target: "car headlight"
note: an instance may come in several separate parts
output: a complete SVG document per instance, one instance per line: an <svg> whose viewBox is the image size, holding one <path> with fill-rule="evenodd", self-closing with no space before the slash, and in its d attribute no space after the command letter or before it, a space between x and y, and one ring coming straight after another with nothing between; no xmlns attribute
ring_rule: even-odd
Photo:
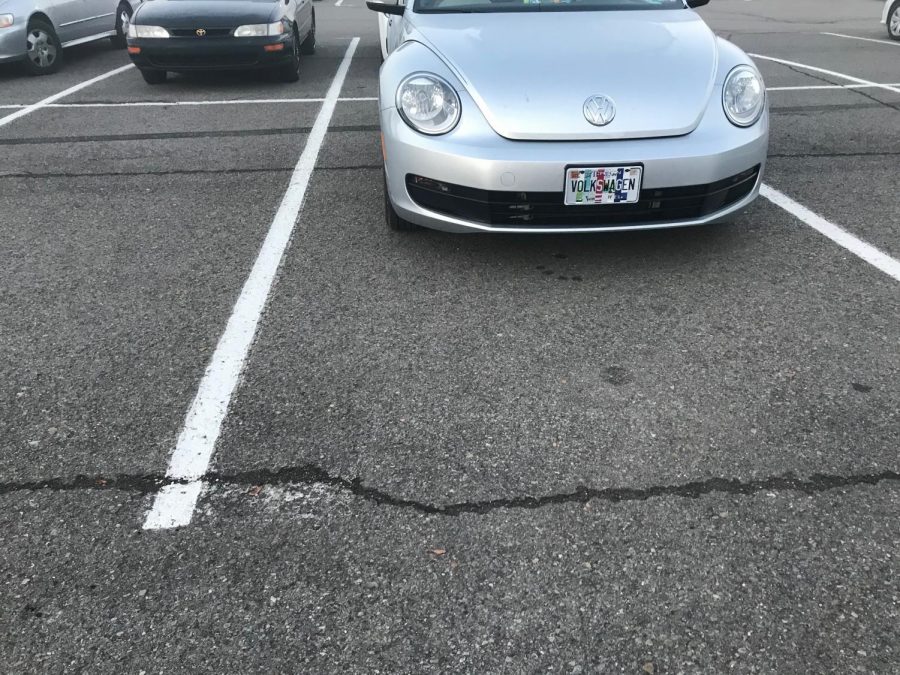
<svg viewBox="0 0 900 675"><path fill-rule="evenodd" d="M731 70L725 81L723 89L723 107L727 117L735 126L746 127L752 126L761 116L765 106L765 87L762 79L758 72L752 67L747 65L740 65Z"/></svg>
<svg viewBox="0 0 900 675"><path fill-rule="evenodd" d="M234 32L234 37L258 37L275 36L283 34L285 31L284 23L280 22L265 24L256 24L239 26Z"/></svg>
<svg viewBox="0 0 900 675"><path fill-rule="evenodd" d="M0 29L9 27L13 25L14 17L12 14L0 14Z"/></svg>
<svg viewBox="0 0 900 675"><path fill-rule="evenodd" d="M405 78L398 88L396 98L397 107L404 121L415 130L428 135L440 135L451 131L459 121L461 109L460 100L455 90L445 80L431 73L416 73Z"/></svg>
<svg viewBox="0 0 900 675"><path fill-rule="evenodd" d="M168 38L171 36L166 29L160 26L142 25L131 23L128 29L128 37L135 38Z"/></svg>

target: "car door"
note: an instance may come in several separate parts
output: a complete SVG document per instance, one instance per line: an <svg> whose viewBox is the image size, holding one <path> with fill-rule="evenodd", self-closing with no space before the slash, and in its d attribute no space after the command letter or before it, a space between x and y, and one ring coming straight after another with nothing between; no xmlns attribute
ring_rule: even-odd
<svg viewBox="0 0 900 675"><path fill-rule="evenodd" d="M84 36L87 29L85 19L85 7L84 0L45 0L35 4L35 10L44 13L49 17L61 43L65 44Z"/></svg>
<svg viewBox="0 0 900 675"><path fill-rule="evenodd" d="M379 41L382 55L382 60L386 59L389 53L387 42L388 24L389 14L378 13L377 16Z"/></svg>
<svg viewBox="0 0 900 675"><path fill-rule="evenodd" d="M312 0L285 0L286 3L290 2L296 4L293 12L301 40L304 40L308 34L312 29Z"/></svg>
<svg viewBox="0 0 900 675"><path fill-rule="evenodd" d="M386 34L386 49L388 54L398 47L403 37L402 27L405 21L405 16L389 15L385 15L387 19ZM405 7L407 4L406 0L398 0L398 4Z"/></svg>
<svg viewBox="0 0 900 675"><path fill-rule="evenodd" d="M82 0L85 6L84 10L85 14L85 29L84 36L87 37L109 33L115 30L116 12L119 0Z"/></svg>

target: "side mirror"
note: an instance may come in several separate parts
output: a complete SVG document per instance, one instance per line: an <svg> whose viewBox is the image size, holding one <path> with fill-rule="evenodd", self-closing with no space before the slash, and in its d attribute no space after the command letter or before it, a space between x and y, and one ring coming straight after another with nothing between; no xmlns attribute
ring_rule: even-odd
<svg viewBox="0 0 900 675"><path fill-rule="evenodd" d="M706 5L709 3L709 0L687 0L687 4L689 8L694 8Z"/></svg>
<svg viewBox="0 0 900 675"><path fill-rule="evenodd" d="M405 6L395 3L387 2L383 2L380 0L367 0L366 4L369 9L381 13L395 15L403 15L405 11Z"/></svg>

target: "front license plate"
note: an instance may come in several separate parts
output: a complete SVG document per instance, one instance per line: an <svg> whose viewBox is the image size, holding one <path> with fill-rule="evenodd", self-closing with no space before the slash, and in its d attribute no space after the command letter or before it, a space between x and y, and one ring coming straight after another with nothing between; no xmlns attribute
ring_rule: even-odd
<svg viewBox="0 0 900 675"><path fill-rule="evenodd" d="M566 172L565 193L564 201L565 205L596 205L636 203L639 199L642 173L642 166L607 166L601 167L567 168Z"/></svg>

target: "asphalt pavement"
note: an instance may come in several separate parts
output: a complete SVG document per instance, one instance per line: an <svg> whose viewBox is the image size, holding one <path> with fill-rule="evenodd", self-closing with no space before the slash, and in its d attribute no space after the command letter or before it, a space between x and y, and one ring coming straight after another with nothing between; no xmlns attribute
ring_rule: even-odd
<svg viewBox="0 0 900 675"><path fill-rule="evenodd" d="M900 202L897 197L900 132L900 43L887 43L875 0L714 0L700 12L717 32L753 54L770 90L772 135L766 185L850 236L843 244L825 235L810 217L762 197L728 226L654 232L538 237L388 232L383 222L376 88L380 59L375 18L360 0L316 2L319 48L294 85L240 73L177 78L151 88L130 68L5 123L5 117L129 62L107 43L73 48L61 73L39 79L0 69L0 576L0 671L9 672L724 673L893 673L900 668L900 281L866 257L860 243L875 246L889 262L900 257ZM169 462L251 280L309 153L314 151L299 213L228 404L190 525L144 529L161 489L189 483L173 476Z"/></svg>

